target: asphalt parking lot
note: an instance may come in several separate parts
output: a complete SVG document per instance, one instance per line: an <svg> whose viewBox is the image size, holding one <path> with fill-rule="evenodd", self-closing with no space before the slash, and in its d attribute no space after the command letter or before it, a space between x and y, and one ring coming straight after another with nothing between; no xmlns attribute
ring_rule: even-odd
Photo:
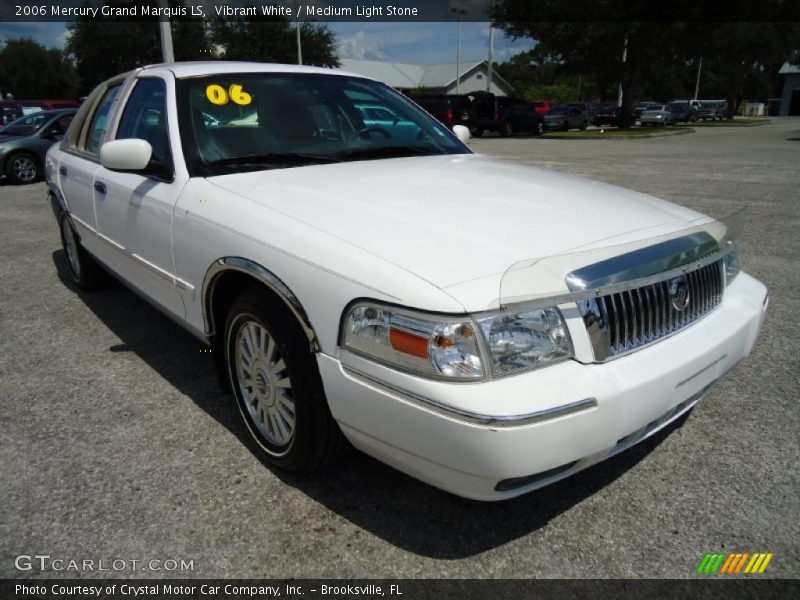
<svg viewBox="0 0 800 600"><path fill-rule="evenodd" d="M691 577L705 552L774 552L766 577L800 577L800 318L800 119L778 119L764 127L700 128L692 135L634 140L479 139L471 142L475 151L622 185L722 217L743 206L750 206L743 244L743 267L770 287L772 304L756 351L682 422L620 456L546 489L504 503L484 504L459 499L416 481L356 452L314 477L288 476L265 467L252 450L231 399L219 393L210 358L197 341L120 285L94 294L77 293L65 280L66 261L42 183L17 188L0 183L0 529L0 577L43 576L39 570L17 571L13 559L24 554L48 554L61 559L192 560L194 569L171 574L195 577ZM165 571L143 571L85 572L85 576L165 576Z"/></svg>

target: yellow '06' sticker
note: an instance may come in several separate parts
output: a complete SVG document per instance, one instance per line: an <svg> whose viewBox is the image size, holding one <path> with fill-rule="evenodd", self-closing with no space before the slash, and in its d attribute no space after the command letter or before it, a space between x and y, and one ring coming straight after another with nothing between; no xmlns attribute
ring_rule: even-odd
<svg viewBox="0 0 800 600"><path fill-rule="evenodd" d="M239 105L244 106L249 105L252 101L252 96L243 90L243 86L238 84L231 84L227 90L219 84L209 84L206 89L206 95L208 100L213 104L221 106L227 104L231 101Z"/></svg>

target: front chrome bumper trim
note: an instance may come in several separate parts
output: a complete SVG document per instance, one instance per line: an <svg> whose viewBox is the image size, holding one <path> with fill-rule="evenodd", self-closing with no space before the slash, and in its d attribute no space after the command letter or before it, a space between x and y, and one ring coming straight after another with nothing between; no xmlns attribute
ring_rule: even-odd
<svg viewBox="0 0 800 600"><path fill-rule="evenodd" d="M507 428L508 427L517 427L546 421L572 414L592 409L597 407L597 401L594 396L548 409L520 415L488 415L461 410L444 404L437 401L380 380L361 371L345 366L341 366L347 374L356 379L399 397L403 400L439 414L475 425Z"/></svg>

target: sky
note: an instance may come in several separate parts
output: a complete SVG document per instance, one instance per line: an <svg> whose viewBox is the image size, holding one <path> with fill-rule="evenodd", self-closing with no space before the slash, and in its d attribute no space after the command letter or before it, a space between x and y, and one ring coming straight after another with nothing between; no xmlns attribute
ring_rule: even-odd
<svg viewBox="0 0 800 600"><path fill-rule="evenodd" d="M332 22L326 24L336 33L339 58L371 59L422 64L456 63L456 55L458 23L452 22L434 22L430 23L410 22L405 23L389 22ZM0 42L11 38L29 37L48 47L64 48L67 38L66 23L52 22L0 22ZM461 25L462 62L476 61L487 57L489 28L487 23L465 22ZM494 37L494 61L504 62L517 53L530 49L533 45L531 39L511 40L496 29Z"/></svg>

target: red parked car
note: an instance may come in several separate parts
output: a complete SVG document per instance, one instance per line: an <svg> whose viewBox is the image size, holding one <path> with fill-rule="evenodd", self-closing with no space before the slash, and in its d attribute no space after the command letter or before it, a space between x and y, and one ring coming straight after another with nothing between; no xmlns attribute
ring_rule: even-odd
<svg viewBox="0 0 800 600"><path fill-rule="evenodd" d="M55 110L77 108L81 105L79 102L71 100L17 100L18 104L22 107L22 111L26 115L45 110Z"/></svg>

